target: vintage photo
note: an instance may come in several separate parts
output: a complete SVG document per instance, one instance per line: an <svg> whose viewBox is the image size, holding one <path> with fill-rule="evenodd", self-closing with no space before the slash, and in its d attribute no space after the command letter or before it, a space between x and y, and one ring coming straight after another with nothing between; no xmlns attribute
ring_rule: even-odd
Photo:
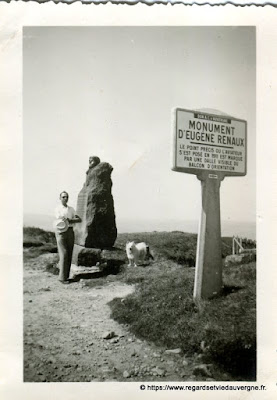
<svg viewBox="0 0 277 400"><path fill-rule="evenodd" d="M182 382L255 381L257 377L256 345L256 26L151 26L84 27L72 26L24 26L23 31L23 164L24 218L23 241L24 273L24 382Z"/></svg>

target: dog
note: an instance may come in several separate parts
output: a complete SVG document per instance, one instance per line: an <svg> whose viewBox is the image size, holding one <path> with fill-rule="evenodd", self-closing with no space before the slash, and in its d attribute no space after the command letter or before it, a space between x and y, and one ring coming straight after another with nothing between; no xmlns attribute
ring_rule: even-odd
<svg viewBox="0 0 277 400"><path fill-rule="evenodd" d="M126 244L126 252L129 262L128 266L132 266L137 267L139 263L144 263L146 259L150 259L148 258L154 259L154 258L150 252L149 247L145 242L142 242L137 244L136 245L134 241L128 241Z"/></svg>

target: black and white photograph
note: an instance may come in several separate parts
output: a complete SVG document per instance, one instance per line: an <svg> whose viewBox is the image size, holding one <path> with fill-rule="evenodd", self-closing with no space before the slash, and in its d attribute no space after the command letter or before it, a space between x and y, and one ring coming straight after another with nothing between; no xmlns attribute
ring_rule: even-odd
<svg viewBox="0 0 277 400"><path fill-rule="evenodd" d="M0 165L1 237L0 243L1 271L0 398L16 400L81 399L168 398L276 398L277 328L275 315L277 303L276 238L275 231L277 194L275 121L277 54L276 8L272 7L236 7L230 4L223 7L167 5L96 5L23 2L0 3L1 24L0 35L0 102L1 150Z"/></svg>
<svg viewBox="0 0 277 400"><path fill-rule="evenodd" d="M24 255L24 382L177 381L256 381L256 264L255 195L256 163L255 157L256 53L255 27L23 27L23 163L24 217L23 247Z"/></svg>

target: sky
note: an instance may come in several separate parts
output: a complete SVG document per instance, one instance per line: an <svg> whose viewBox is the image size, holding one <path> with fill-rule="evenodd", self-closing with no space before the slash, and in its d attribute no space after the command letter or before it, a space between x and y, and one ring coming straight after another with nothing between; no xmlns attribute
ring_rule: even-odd
<svg viewBox="0 0 277 400"><path fill-rule="evenodd" d="M172 108L178 107L192 110L206 108L219 110L234 117L246 120L248 125L247 173L246 177L227 177L222 181L220 190L222 223L256 223L256 127L255 123L256 93L256 48L254 27L24 27L23 39L23 154L24 214L52 215L62 189L70 192L69 204L76 208L77 197L85 180L89 156L94 155L113 166L112 179L116 218L119 231L131 231L137 228L144 230L186 230L190 221L199 221L201 205L201 182L193 175L171 171Z"/></svg>

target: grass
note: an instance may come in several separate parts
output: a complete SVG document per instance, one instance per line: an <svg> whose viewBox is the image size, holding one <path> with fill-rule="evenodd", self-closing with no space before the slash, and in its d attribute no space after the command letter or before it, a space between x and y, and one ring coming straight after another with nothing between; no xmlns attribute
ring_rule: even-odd
<svg viewBox="0 0 277 400"><path fill-rule="evenodd" d="M120 323L128 324L130 330L139 337L167 348L175 348L180 347L187 356L197 353L201 353L205 362L216 364L222 371L226 371L236 380L256 380L256 262L227 268L223 270L224 291L222 296L208 301L201 301L196 305L193 301L193 289L195 269L190 267L195 266L197 235L176 231L174 232L162 232L119 234L115 246L120 251L125 254L125 245L128 240L143 241L149 244L151 251L155 258L149 266L134 268L127 268L127 263L121 268L121 272L114 279L130 284L136 284L136 291L123 299L114 299L110 304L112 311L112 317ZM24 228L24 260L37 257L46 252L54 252L56 243L54 234L37 228ZM232 238L222 238L222 258L232 253ZM248 248L255 246L255 242L245 239L244 242ZM107 280L100 278L93 281L98 285L104 284Z"/></svg>
<svg viewBox="0 0 277 400"><path fill-rule="evenodd" d="M224 272L225 291L223 296L207 301L202 301L196 306L193 300L194 269L177 266L170 262L165 262L160 265L146 268L138 268L132 271L126 270L123 280L127 283L137 283L137 289L135 293L125 298L123 302L119 299L114 299L110 304L112 311L112 317L120 323L128 324L131 331L139 337L168 348L181 348L185 354L202 353L201 342L206 347L203 354L205 362L213 362L223 370L229 373L237 380L255 380L256 374L256 308L255 277L256 263L230 268Z"/></svg>
<svg viewBox="0 0 277 400"><path fill-rule="evenodd" d="M197 245L197 235L195 234L176 231L171 232L152 232L125 234L119 234L115 246L125 250L125 245L128 240L138 242L144 241L150 246L150 250L154 256L156 260L160 260L165 259L173 261L178 264L191 267L195 266L196 251ZM222 237L222 257L224 258L228 255L232 254L232 238L228 237Z"/></svg>
<svg viewBox="0 0 277 400"><path fill-rule="evenodd" d="M43 254L48 253L57 253L57 247L56 243L55 234L49 231L45 231L42 229L34 227L23 227L23 250L24 248L23 257L24 261L28 261L28 260L36 258Z"/></svg>
<svg viewBox="0 0 277 400"><path fill-rule="evenodd" d="M24 227L23 230L23 243L24 247L30 247L32 243L34 247L35 246L47 243L54 244L56 243L55 237L54 233L49 231L45 231L42 229L34 227Z"/></svg>

